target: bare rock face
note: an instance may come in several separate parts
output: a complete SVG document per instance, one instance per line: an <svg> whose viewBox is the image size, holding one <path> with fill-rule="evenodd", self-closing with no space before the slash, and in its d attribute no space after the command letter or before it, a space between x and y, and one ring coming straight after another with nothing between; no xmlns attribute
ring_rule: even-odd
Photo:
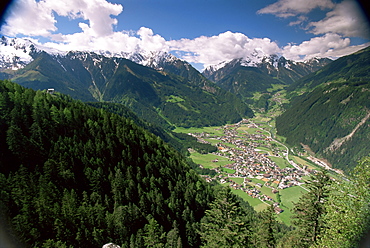
<svg viewBox="0 0 370 248"><path fill-rule="evenodd" d="M121 248L121 247L115 244L111 243L108 243L102 246L104 247L101 248Z"/></svg>

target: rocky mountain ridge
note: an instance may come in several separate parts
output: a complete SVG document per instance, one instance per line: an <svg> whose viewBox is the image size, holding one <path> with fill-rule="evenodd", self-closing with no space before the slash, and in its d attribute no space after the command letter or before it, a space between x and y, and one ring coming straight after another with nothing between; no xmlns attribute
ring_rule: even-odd
<svg viewBox="0 0 370 248"><path fill-rule="evenodd" d="M226 61L214 66L209 66L203 71L203 75L214 82L218 82L231 73L235 70L241 67L248 68L257 68L263 72L273 77L277 77L279 80L279 74L289 74L289 76L284 78L285 83L289 84L310 73L315 71L325 65L331 62L331 60L327 58L314 58L301 62L286 59L285 57L274 54L270 55L258 56L257 57L252 54L250 57L234 59L230 61Z"/></svg>

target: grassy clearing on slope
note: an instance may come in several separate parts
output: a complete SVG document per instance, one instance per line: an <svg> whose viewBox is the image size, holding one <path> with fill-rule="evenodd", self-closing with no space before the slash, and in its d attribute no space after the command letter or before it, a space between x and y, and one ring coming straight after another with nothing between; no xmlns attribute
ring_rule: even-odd
<svg viewBox="0 0 370 248"><path fill-rule="evenodd" d="M212 145L215 145L219 143L223 143L221 141L213 138L210 138L206 139L208 138L203 139L208 142Z"/></svg>
<svg viewBox="0 0 370 248"><path fill-rule="evenodd" d="M261 134L267 136L269 136L269 133L258 128L251 128L244 126L242 126L237 129L245 132L246 132L250 134ZM241 131L240 133L242 133Z"/></svg>
<svg viewBox="0 0 370 248"><path fill-rule="evenodd" d="M276 92L276 91L284 89L286 86L287 88L287 85L281 84L271 84L272 87L267 89L267 91L271 93L272 92Z"/></svg>
<svg viewBox="0 0 370 248"><path fill-rule="evenodd" d="M223 171L229 174L234 174L236 171L233 169L226 168L222 168L222 172Z"/></svg>
<svg viewBox="0 0 370 248"><path fill-rule="evenodd" d="M237 195L241 197L241 198L247 202L257 211L261 211L265 209L270 205L268 205L257 198L253 198L243 191L238 189L239 190L232 189L232 192Z"/></svg>
<svg viewBox="0 0 370 248"><path fill-rule="evenodd" d="M178 96L170 95L166 101L167 102L176 103L180 102L184 102L185 100L182 98Z"/></svg>
<svg viewBox="0 0 370 248"><path fill-rule="evenodd" d="M279 166L279 168L283 169L287 167L292 167L285 158L278 157L274 156L269 156L269 157L272 161L276 163L277 166Z"/></svg>
<svg viewBox="0 0 370 248"><path fill-rule="evenodd" d="M234 177L230 177L229 179L234 181L235 183L239 184L243 184L244 180L244 178Z"/></svg>
<svg viewBox="0 0 370 248"><path fill-rule="evenodd" d="M224 165L233 163L233 161L229 161L227 158L220 156L212 154L201 154L196 152L192 152L190 158L197 164L201 164L203 167L208 168L216 168L220 166L224 166ZM218 162L211 162L216 160L217 158Z"/></svg>
<svg viewBox="0 0 370 248"><path fill-rule="evenodd" d="M279 214L277 219L283 222L288 225L291 225L291 218L293 214L293 211L294 203L298 202L300 197L305 193L307 192L307 191L298 186L292 186L294 187L287 188L279 191L280 195L281 201L282 202L280 206L284 211L283 213Z"/></svg>
<svg viewBox="0 0 370 248"><path fill-rule="evenodd" d="M289 209L283 206L281 206L279 207L285 211L277 215L277 220L284 223L285 224L289 226L291 225L291 218L293 214L292 213Z"/></svg>
<svg viewBox="0 0 370 248"><path fill-rule="evenodd" d="M223 135L223 129L217 126L212 126L214 127L210 127L194 128L189 128L177 127L173 130L174 132L183 133L201 133L203 132L208 133L212 135L221 136Z"/></svg>
<svg viewBox="0 0 370 248"><path fill-rule="evenodd" d="M238 190L232 189L232 192L240 197L247 202L258 212L262 211L268 208L269 205L263 202L257 198L253 198L243 191L242 190ZM284 212L277 215L277 220L284 223L289 226L290 224L291 226L291 219L292 213L289 208L285 207L285 204L284 206L280 206L284 211ZM293 193L296 191L294 190L291 192ZM286 199L290 199L292 197L290 197Z"/></svg>
<svg viewBox="0 0 370 248"><path fill-rule="evenodd" d="M294 203L298 202L300 197L305 193L307 193L307 191L302 188L298 186L295 186L288 188L281 190L280 189L281 200L284 206L291 210L293 209Z"/></svg>
<svg viewBox="0 0 370 248"><path fill-rule="evenodd" d="M276 140L277 140L285 144L286 140L286 137L278 135L276 135Z"/></svg>

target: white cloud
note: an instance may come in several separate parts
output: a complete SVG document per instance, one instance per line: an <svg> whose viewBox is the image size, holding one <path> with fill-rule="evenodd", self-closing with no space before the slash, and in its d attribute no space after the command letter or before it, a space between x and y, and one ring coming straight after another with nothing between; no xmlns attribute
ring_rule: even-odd
<svg viewBox="0 0 370 248"><path fill-rule="evenodd" d="M306 21L307 21L308 18L306 16L302 15L298 16L298 17L296 21L294 21L290 22L289 25L290 26L298 25L304 23Z"/></svg>
<svg viewBox="0 0 370 248"><path fill-rule="evenodd" d="M367 21L356 1L352 0L346 0L341 3L337 4L334 9L326 14L326 18L317 22L311 22L308 26L314 28L309 32L311 32L317 35L320 34L324 34L330 32L341 34L348 37L360 37L369 39L370 37L369 23Z"/></svg>
<svg viewBox="0 0 370 248"><path fill-rule="evenodd" d="M58 35L58 39L64 42L58 42L60 43L53 42L49 42L44 45L63 51L79 50L84 51L108 51L113 53L128 52L126 53L145 51L162 51L169 52L170 48L168 43L164 38L157 34L154 34L152 30L143 26L136 32L132 31L128 32L124 31L118 32L114 32L109 35L97 37L89 34L90 30L85 24L81 24L82 29L88 28L83 32L65 35Z"/></svg>
<svg viewBox="0 0 370 248"><path fill-rule="evenodd" d="M317 8L324 9L333 8L334 6L331 0L279 0L279 1L264 8L259 10L257 13L262 14L271 14L275 15L279 17L288 17L295 16L301 14L306 14L313 10Z"/></svg>
<svg viewBox="0 0 370 248"><path fill-rule="evenodd" d="M168 43L164 38L157 34L153 36L153 32L150 28L142 27L138 30L137 34L139 35L140 39L139 45L141 49L143 49L149 51L169 51L169 47Z"/></svg>
<svg viewBox="0 0 370 248"><path fill-rule="evenodd" d="M310 41L305 41L298 45L294 45L290 44L284 47L282 51L282 55L288 59L299 61L306 60L316 57L328 57L333 59L353 53L357 51L370 45L369 43L361 45L355 46L350 46L350 38L344 38L337 34L329 33L321 37L315 37L309 40Z"/></svg>
<svg viewBox="0 0 370 248"><path fill-rule="evenodd" d="M111 15L116 16L120 14L123 10L122 5L109 3L105 0L83 0L79 1L71 0L46 0L47 6L61 16L67 16L74 19L81 18L89 21L89 25L84 24L83 29L86 33L87 29L89 29L91 34L97 37L109 35L113 33L112 25L117 25L117 19L111 17Z"/></svg>
<svg viewBox="0 0 370 248"><path fill-rule="evenodd" d="M369 44L351 47L349 38L344 38L343 35L350 36L359 35L364 28L356 29L356 25L361 27L361 20L351 2L346 1L336 5L329 0L281 0L260 10L259 13L269 13L279 16L286 17L294 15L298 16L296 21L291 22L290 25L298 25L307 20L305 14L316 8L326 9L333 8L322 21L310 23L311 32L315 34L326 34L320 37L316 37L298 44L290 44L282 48L268 38L251 38L241 33L234 33L229 31L210 37L203 36L193 39L184 39L168 41L148 28L142 27L137 31L126 31L114 32L113 27L118 21L111 16L117 16L124 10L120 4L113 4L103 0L17 0L5 24L2 28L1 33L10 36L20 34L28 36L43 36L52 40L43 46L64 51L78 50L97 51L109 51L113 53L143 51L156 51L177 52L178 57L192 63L200 63L205 67L238 58L245 58L256 52L260 55L278 54L294 60L308 59L314 57L330 57L335 58L352 53ZM55 15L63 16L73 19L81 18L89 23L80 22L78 25L82 32L71 34L62 34L58 32Z"/></svg>
<svg viewBox="0 0 370 248"><path fill-rule="evenodd" d="M44 1L36 2L33 0L18 0L20 1L15 1L10 12L5 24L2 26L1 33L10 36L14 36L18 34L22 34L32 36L46 36L52 32L57 30L55 23L55 19L52 14L50 9L48 9Z"/></svg>
<svg viewBox="0 0 370 248"><path fill-rule="evenodd" d="M54 12L60 16L65 16L72 19L81 18L89 21L89 25L80 23L79 25L83 32L96 37L113 34L113 25L117 24L117 19L111 17L112 15L116 16L120 14L123 9L122 5L109 3L105 0L83 0L79 1L71 0L43 0L39 1L33 0L17 0L10 14L2 28L1 32L6 35L13 36L20 34L34 36L50 36L53 32L57 31L56 22L54 15Z"/></svg>
<svg viewBox="0 0 370 248"><path fill-rule="evenodd" d="M235 33L228 31L215 36L210 37L202 36L192 40L188 39L183 39L169 42L172 50L177 50L187 52L183 57L185 59L190 62L204 64L205 66L217 64L224 61L248 56L256 50L264 54L270 54L277 53L281 50L276 43L267 38L257 38L251 39L241 33Z"/></svg>

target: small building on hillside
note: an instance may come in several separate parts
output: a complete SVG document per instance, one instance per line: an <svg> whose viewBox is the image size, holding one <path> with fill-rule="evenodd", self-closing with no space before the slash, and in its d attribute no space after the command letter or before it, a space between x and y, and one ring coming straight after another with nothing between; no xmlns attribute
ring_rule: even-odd
<svg viewBox="0 0 370 248"><path fill-rule="evenodd" d="M54 94L55 90L54 88L48 88L47 91L48 94Z"/></svg>
<svg viewBox="0 0 370 248"><path fill-rule="evenodd" d="M280 214L280 213L284 212L284 210L278 207L275 207L274 210L276 214Z"/></svg>

